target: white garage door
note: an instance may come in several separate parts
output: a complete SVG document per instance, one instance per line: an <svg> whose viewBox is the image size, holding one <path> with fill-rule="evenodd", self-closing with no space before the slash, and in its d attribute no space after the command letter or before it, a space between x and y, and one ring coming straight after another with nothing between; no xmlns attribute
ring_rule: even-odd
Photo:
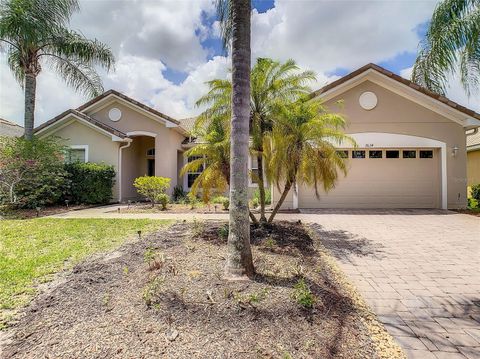
<svg viewBox="0 0 480 359"><path fill-rule="evenodd" d="M327 193L321 193L318 200L312 188L300 187L298 191L298 208L440 208L440 190L441 186L440 163L440 150L426 148L418 149L386 149L368 148L370 149L348 150L342 151L348 155L349 169L347 176L340 179L334 189Z"/></svg>

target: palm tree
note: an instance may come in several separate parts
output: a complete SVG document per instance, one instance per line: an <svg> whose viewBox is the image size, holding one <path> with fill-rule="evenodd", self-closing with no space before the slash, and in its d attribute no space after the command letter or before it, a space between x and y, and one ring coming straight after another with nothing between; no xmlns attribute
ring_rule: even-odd
<svg viewBox="0 0 480 359"><path fill-rule="evenodd" d="M250 230L248 200L248 153L250 100L250 75L251 53L250 43L251 21L251 5L250 0L218 0L217 7L225 45L231 40L232 68L232 98L231 103L232 113L231 126L230 181L229 231L228 242L228 252L225 270L226 278L237 279L254 276L254 269L250 244Z"/></svg>
<svg viewBox="0 0 480 359"><path fill-rule="evenodd" d="M337 150L336 146L346 142L354 144L353 139L343 133L346 124L345 120L341 115L328 113L318 100L302 100L293 104L281 107L278 111L275 125L272 131L265 139L264 144L266 163L266 172L268 180L279 189L281 195L268 220L271 223L284 201L290 189L298 184L313 186L318 197L320 185L326 192L334 186L340 171L346 174L346 161Z"/></svg>
<svg viewBox="0 0 480 359"><path fill-rule="evenodd" d="M300 72L298 67L292 59L283 63L267 58L259 58L251 72L250 124L251 146L251 154L257 158L258 168L258 175L255 179L258 184L260 196L260 222L266 222L265 211L265 195L263 161L263 145L264 137L272 128L274 121L274 114L277 106L293 102L297 100L302 96L312 91L306 84L315 80L315 74L311 71ZM205 126L209 119L218 117L229 118L231 107L231 82L227 80L215 80L208 82L210 89L208 93L197 101L198 106L208 105L208 107L197 120L197 127Z"/></svg>
<svg viewBox="0 0 480 359"><path fill-rule="evenodd" d="M413 71L411 80L439 94L445 94L449 78L452 74L459 73L461 82L468 95L478 90L480 83L480 0L443 0L435 9L424 41L420 44L420 48Z"/></svg>
<svg viewBox="0 0 480 359"><path fill-rule="evenodd" d="M4 44L1 49L6 52L9 66L15 77L24 89L25 95L25 139L31 139L33 135L36 89L36 80L44 65L49 66L63 78L74 89L92 97L104 91L100 78L94 69L94 65L99 65L110 71L114 64L114 57L110 49L104 44L96 40L89 40L81 34L67 28L71 16L74 12L79 10L78 0L3 0L0 5L0 44Z"/></svg>

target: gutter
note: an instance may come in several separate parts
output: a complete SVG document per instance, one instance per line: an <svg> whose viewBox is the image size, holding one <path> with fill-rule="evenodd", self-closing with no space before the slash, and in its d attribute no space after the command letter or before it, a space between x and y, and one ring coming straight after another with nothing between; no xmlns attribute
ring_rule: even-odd
<svg viewBox="0 0 480 359"><path fill-rule="evenodd" d="M118 200L120 204L122 201L122 157L123 149L128 148L131 144L133 140L134 139L129 138L125 138L124 141L128 143L127 144L119 147L118 164L118 183L119 187L118 192Z"/></svg>

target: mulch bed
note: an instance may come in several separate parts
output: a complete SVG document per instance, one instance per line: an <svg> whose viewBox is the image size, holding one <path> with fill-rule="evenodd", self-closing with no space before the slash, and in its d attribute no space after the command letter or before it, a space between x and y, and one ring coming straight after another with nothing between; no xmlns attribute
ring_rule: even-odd
<svg viewBox="0 0 480 359"><path fill-rule="evenodd" d="M47 216L60 214L84 209L88 208L97 207L90 205L73 205L69 206L61 205L62 206L57 205L57 206L42 207L37 213L37 209L23 209L11 210L3 208L0 208L0 218L2 217L6 219L30 219L34 218Z"/></svg>
<svg viewBox="0 0 480 359"><path fill-rule="evenodd" d="M459 213L466 214L474 216L480 217L480 209L470 209L466 208L468 209L458 209L452 210Z"/></svg>
<svg viewBox="0 0 480 359"><path fill-rule="evenodd" d="M228 213L228 210L224 210L222 204L212 204L208 206L207 205L199 204L193 207L188 204L180 204L174 203L168 204L166 210L162 210L161 206L157 204L153 208L151 204L141 203L135 203L120 209L120 213L200 213L205 214L212 213L210 214L219 213ZM118 212L118 210L115 210L111 212Z"/></svg>
<svg viewBox="0 0 480 359"><path fill-rule="evenodd" d="M347 358L403 358L403 354L339 271L316 235L299 223L280 222L273 226L252 229L253 252L257 274L251 281L227 282L223 279L223 268L225 261L227 228L224 222L197 222L192 224L178 223L107 255L91 259L79 265L58 284L38 297L24 312L23 316L4 334L2 358ZM295 287L302 279L315 298L313 308L306 308L299 304Z"/></svg>

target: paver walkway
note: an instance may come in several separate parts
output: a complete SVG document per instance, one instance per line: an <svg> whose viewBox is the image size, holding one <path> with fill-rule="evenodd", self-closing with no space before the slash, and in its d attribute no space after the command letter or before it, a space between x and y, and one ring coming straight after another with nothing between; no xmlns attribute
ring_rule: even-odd
<svg viewBox="0 0 480 359"><path fill-rule="evenodd" d="M280 214L277 218L296 220L313 223L320 234L324 244L339 261L340 265L390 332L405 350L410 358L431 359L480 358L480 218L451 212L414 210L406 211L330 211L325 210L315 212L296 214ZM114 206L107 209L99 208L73 212L57 216L65 218L77 217L164 218L184 219L201 218L228 218L227 214L117 214Z"/></svg>
<svg viewBox="0 0 480 359"><path fill-rule="evenodd" d="M363 212L318 213L314 220L325 244L339 261L340 265L390 332L405 350L410 358L450 358L480 358L480 218L465 215L431 211ZM312 215L303 215L310 219Z"/></svg>

